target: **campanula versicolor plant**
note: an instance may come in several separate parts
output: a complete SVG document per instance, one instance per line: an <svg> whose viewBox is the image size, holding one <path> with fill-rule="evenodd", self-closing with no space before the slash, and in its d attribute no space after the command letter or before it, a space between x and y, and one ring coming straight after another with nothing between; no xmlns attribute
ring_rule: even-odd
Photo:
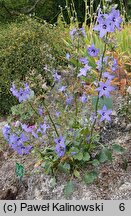
<svg viewBox="0 0 131 216"><path fill-rule="evenodd" d="M33 150L37 149L37 153L41 155L45 172L55 175L59 168L60 168L72 176L80 177L79 168L81 166L85 167L88 163L93 165L95 167L100 163L98 154L95 158L92 153L99 146L99 135L96 129L98 125L111 121L112 108L111 107L111 94L116 88L112 85L112 81L116 75L115 71L118 69L118 63L110 51L110 36L114 31L119 30L122 22L119 11L114 8L108 13L103 13L99 10L95 26L93 28L94 34L99 36L103 44L103 49L101 50L95 45L95 41L91 41L90 45L86 46L86 32L84 28L73 28L70 32L71 44L75 46L75 50L76 52L74 56L70 53L66 53L65 59L71 66L71 71L66 81L62 76L63 75L56 70L53 71L54 86L55 91L39 97L35 96L35 93L29 87L28 83L24 83L22 87L18 88L14 83L10 89L11 93L18 99L19 103L25 103L29 105L31 110L37 115L36 120L34 124L20 122L7 124L3 128L3 135L5 139L14 150L21 155L27 154ZM80 52L80 41L84 41L86 48L83 46L83 52ZM97 176L93 169L91 175L91 179L94 180ZM112 151L105 146L99 154L106 149L106 152L110 153ZM85 180L87 176L90 178L90 173L85 173ZM110 159L107 153L106 159Z"/></svg>

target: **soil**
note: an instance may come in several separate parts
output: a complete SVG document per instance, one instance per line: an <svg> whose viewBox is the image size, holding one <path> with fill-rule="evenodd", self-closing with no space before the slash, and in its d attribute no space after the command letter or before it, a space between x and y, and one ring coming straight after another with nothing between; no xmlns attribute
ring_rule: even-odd
<svg viewBox="0 0 131 216"><path fill-rule="evenodd" d="M93 184L85 185L84 182L74 178L73 180L75 188L72 194L68 199L79 200L92 200L103 199L105 200L110 199L115 200L124 199L126 200L131 199L131 132L131 126L130 122L123 117L117 117L116 110L122 102L122 97L117 94L114 98L114 109L112 117L112 122L104 127L101 131L101 140L103 144L107 144L110 146L115 143L118 144L126 149L125 153L122 155L118 154L114 154L114 159L112 163L105 163L100 166L99 171L99 175L97 179ZM13 151L7 146L0 150L0 199L4 199L6 200L10 199L15 200L21 199L30 200L43 200L58 199L60 200L65 199L63 191L67 178L65 174L60 173L57 177L57 183L53 188L52 183L52 177L45 175L43 168L39 165L36 166L37 160L33 155L24 156L22 158ZM22 180L18 179L15 174L15 166L16 162L23 164L25 168L25 174ZM5 124L5 120L3 118L0 122L0 128Z"/></svg>

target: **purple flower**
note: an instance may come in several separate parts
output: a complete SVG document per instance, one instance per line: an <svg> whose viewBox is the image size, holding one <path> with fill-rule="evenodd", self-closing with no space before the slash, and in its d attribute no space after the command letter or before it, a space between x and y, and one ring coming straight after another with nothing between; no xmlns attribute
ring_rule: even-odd
<svg viewBox="0 0 131 216"><path fill-rule="evenodd" d="M9 139L9 143L12 148L16 151L17 151L17 153L21 155L28 154L32 147L33 146L27 145L29 146L25 146L24 143L28 141L28 139L25 134L26 133L23 133L19 136L15 134L11 134Z"/></svg>
<svg viewBox="0 0 131 216"><path fill-rule="evenodd" d="M28 138L25 136L24 131L20 136L14 133L10 135L9 142L10 146L15 149L15 147L23 145L23 143L28 141Z"/></svg>
<svg viewBox="0 0 131 216"><path fill-rule="evenodd" d="M26 146L21 143L22 144L17 145L17 144L12 145L11 147L20 155L24 155L29 154L29 153L32 148L32 146L30 145Z"/></svg>
<svg viewBox="0 0 131 216"><path fill-rule="evenodd" d="M104 72L102 76L102 78L108 78L106 79L111 80L116 76L111 75L107 72Z"/></svg>
<svg viewBox="0 0 131 216"><path fill-rule="evenodd" d="M110 80L108 80L104 83L105 82L99 82L99 87L95 90L99 92L99 97L105 96L106 97L110 97L110 92L114 90L114 87L110 86Z"/></svg>
<svg viewBox="0 0 131 216"><path fill-rule="evenodd" d="M83 94L80 98L80 99L83 104L87 102L87 98L85 94Z"/></svg>
<svg viewBox="0 0 131 216"><path fill-rule="evenodd" d="M26 142L28 141L28 137L26 136L24 132L22 132L19 137L19 140L21 143Z"/></svg>
<svg viewBox="0 0 131 216"><path fill-rule="evenodd" d="M18 147L13 150L16 150L19 155L24 155L29 154L31 149L32 149L32 146L30 145L26 146L22 145L20 146L16 146Z"/></svg>
<svg viewBox="0 0 131 216"><path fill-rule="evenodd" d="M101 14L101 10L99 10L98 15L97 21L98 25L96 25L93 29L97 31L99 31L101 39L107 32L114 32L116 27L119 31L120 29L120 25L122 22L122 18L120 17L120 13L118 9L117 11L114 7L111 12L108 14Z"/></svg>
<svg viewBox="0 0 131 216"><path fill-rule="evenodd" d="M76 28L74 28L69 32L71 33L69 33L72 40L74 39L74 36L78 35L78 33Z"/></svg>
<svg viewBox="0 0 131 216"><path fill-rule="evenodd" d="M87 50L89 55L93 57L96 57L98 55L99 51L99 49L96 49L93 43L90 47L89 46Z"/></svg>
<svg viewBox="0 0 131 216"><path fill-rule="evenodd" d="M62 135L59 136L61 137L54 139L54 141L56 144L55 151L59 157L63 157L65 153L66 149L66 147L64 143L65 140L64 139Z"/></svg>
<svg viewBox="0 0 131 216"><path fill-rule="evenodd" d="M37 132L36 134L33 130L32 132L32 136L35 138L38 138Z"/></svg>
<svg viewBox="0 0 131 216"><path fill-rule="evenodd" d="M77 76L78 77L82 76L86 76L87 73L92 67L87 64L83 67L85 68L82 68L81 67L80 72Z"/></svg>
<svg viewBox="0 0 131 216"><path fill-rule="evenodd" d="M118 67L118 63L116 59L113 59L112 62L111 69L114 73Z"/></svg>
<svg viewBox="0 0 131 216"><path fill-rule="evenodd" d="M100 37L100 38L104 37L104 34L105 36L107 32L113 32L113 28L110 24L110 20L107 19L103 20L105 19L100 19L99 22L100 23L93 28L93 29L97 31L99 31Z"/></svg>
<svg viewBox="0 0 131 216"><path fill-rule="evenodd" d="M92 113L90 117L90 121L93 126L95 120L96 120L97 117L95 113Z"/></svg>
<svg viewBox="0 0 131 216"><path fill-rule="evenodd" d="M97 66L96 68L100 71L101 71L102 67L102 55L99 60L96 62ZM103 58L103 64L106 65L108 60L108 56L107 56Z"/></svg>
<svg viewBox="0 0 131 216"><path fill-rule="evenodd" d="M7 123L2 129L3 135L5 140L8 141L9 140L10 132L10 127Z"/></svg>
<svg viewBox="0 0 131 216"><path fill-rule="evenodd" d="M9 140L9 145L13 146L12 145L14 144L18 142L16 141L20 138L15 134L14 133L10 135Z"/></svg>
<svg viewBox="0 0 131 216"><path fill-rule="evenodd" d="M32 127L29 127L25 124L21 124L22 129L26 132L29 133L31 133L33 129Z"/></svg>
<svg viewBox="0 0 131 216"><path fill-rule="evenodd" d="M43 114L43 110L42 106L39 106L38 108L38 112L41 117Z"/></svg>
<svg viewBox="0 0 131 216"><path fill-rule="evenodd" d="M75 36L78 36L80 34L85 37L86 35L84 27L80 28L78 30L75 28L72 29L69 34L70 34L71 39L73 40Z"/></svg>
<svg viewBox="0 0 131 216"><path fill-rule="evenodd" d="M111 121L111 119L109 115L111 115L112 111L113 110L108 110L105 104L101 110L98 110L98 113L101 115L100 122L105 121L103 120Z"/></svg>
<svg viewBox="0 0 131 216"><path fill-rule="evenodd" d="M59 92L64 92L66 90L66 86L61 86L61 88L59 88Z"/></svg>
<svg viewBox="0 0 131 216"><path fill-rule="evenodd" d="M69 62L70 56L70 54L68 53L66 53L66 58Z"/></svg>
<svg viewBox="0 0 131 216"><path fill-rule="evenodd" d="M113 8L108 17L108 18L111 22L111 24L115 30L115 26L119 31L120 29L120 25L122 22L122 17L121 19L119 10L117 10L114 8Z"/></svg>
<svg viewBox="0 0 131 216"><path fill-rule="evenodd" d="M58 118L60 116L60 112L58 111L57 110L55 114Z"/></svg>
<svg viewBox="0 0 131 216"><path fill-rule="evenodd" d="M71 96L67 97L66 98L66 105L71 105L73 98L72 94Z"/></svg>
<svg viewBox="0 0 131 216"><path fill-rule="evenodd" d="M30 146L26 146L23 144L27 142L29 138L25 135L25 133L23 132L19 135L15 133L10 134L10 126L8 124L4 126L2 130L3 130L3 133L4 137L8 142L12 149L13 148L16 152L17 150L17 153L22 155L27 154L28 154L30 150L33 147L29 145Z"/></svg>
<svg viewBox="0 0 131 216"><path fill-rule="evenodd" d="M45 122L44 124L40 124L39 128L37 129L37 133L41 132L39 133L44 134L45 134L47 129L50 128L49 124L48 124Z"/></svg>
<svg viewBox="0 0 131 216"><path fill-rule="evenodd" d="M18 91L13 83L12 88L11 86L10 90L14 96L16 96L19 101L20 102L28 100L31 94L31 91L27 83L25 83L24 86L24 88L20 88L19 91Z"/></svg>
<svg viewBox="0 0 131 216"><path fill-rule="evenodd" d="M104 19L106 18L107 14L102 14L101 12L101 8L99 8L97 18L97 22L99 23Z"/></svg>
<svg viewBox="0 0 131 216"><path fill-rule="evenodd" d="M86 57L83 57L79 58L79 61L83 64L85 65L88 64L88 59Z"/></svg>
<svg viewBox="0 0 131 216"><path fill-rule="evenodd" d="M31 93L31 91L27 83L25 84L24 85L25 88L24 89L20 88L19 93L19 99L18 97L19 102L25 101L30 97Z"/></svg>
<svg viewBox="0 0 131 216"><path fill-rule="evenodd" d="M85 30L83 26L82 28L79 28L79 30L84 37L86 36Z"/></svg>
<svg viewBox="0 0 131 216"><path fill-rule="evenodd" d="M54 78L55 83L56 82L60 80L61 77L56 71L54 75L53 74Z"/></svg>
<svg viewBox="0 0 131 216"><path fill-rule="evenodd" d="M11 89L10 87L10 92L11 90L12 95L18 98L19 97L19 93L17 89L16 88L15 84L13 82Z"/></svg>

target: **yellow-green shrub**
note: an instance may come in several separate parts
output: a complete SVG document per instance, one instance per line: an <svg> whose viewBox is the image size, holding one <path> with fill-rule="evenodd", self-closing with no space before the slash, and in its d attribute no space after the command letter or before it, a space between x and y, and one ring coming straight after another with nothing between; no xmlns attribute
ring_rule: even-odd
<svg viewBox="0 0 131 216"><path fill-rule="evenodd" d="M9 111L10 107L16 102L12 97L9 90L12 82L17 79L21 81L24 80L26 74L30 71L34 70L42 74L45 78L48 84L50 85L51 79L48 75L44 70L44 66L47 64L50 68L50 69L55 67L62 62L63 57L61 57L65 55L65 46L61 40L62 36L59 27L54 27L50 25L46 24L42 24L30 18L24 17L20 17L18 22L13 23L5 25L6 26L0 25L0 48L1 46L0 53L0 60L1 64L0 73L0 112L4 114Z"/></svg>

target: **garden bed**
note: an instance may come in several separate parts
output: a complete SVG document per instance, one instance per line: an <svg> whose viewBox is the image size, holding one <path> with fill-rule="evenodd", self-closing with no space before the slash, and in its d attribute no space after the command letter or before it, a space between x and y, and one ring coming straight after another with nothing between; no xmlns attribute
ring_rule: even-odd
<svg viewBox="0 0 131 216"><path fill-rule="evenodd" d="M131 138L130 134L131 128L131 124L123 117L118 117L114 109L112 118L112 122L104 127L101 132L101 138L103 145L107 144L110 146L115 143L116 143L125 148L126 150L123 156L119 154L114 154L114 159L112 163L104 163L100 166L99 171L99 175L96 181L92 184L85 185L85 183L75 178L73 179L74 185L74 191L68 199L83 199L81 200L90 199L88 200L97 199L131 199ZM7 146L0 153L0 199L27 199L25 200L34 199L40 200L42 199L46 200L55 199L65 199L63 191L67 179L67 175L60 173L57 174L57 183L53 188L52 183L52 177L48 176L44 173L44 169L38 164L37 158L34 158L31 154L23 157L22 158L19 156ZM21 181L16 177L15 172L15 166L16 162L24 165L25 169L25 174L23 180ZM121 96L114 96L115 108L117 108L121 100ZM91 167L86 166L88 172ZM85 170L80 171L84 174ZM1 122L2 126L5 122ZM0 120L3 121L3 119Z"/></svg>

